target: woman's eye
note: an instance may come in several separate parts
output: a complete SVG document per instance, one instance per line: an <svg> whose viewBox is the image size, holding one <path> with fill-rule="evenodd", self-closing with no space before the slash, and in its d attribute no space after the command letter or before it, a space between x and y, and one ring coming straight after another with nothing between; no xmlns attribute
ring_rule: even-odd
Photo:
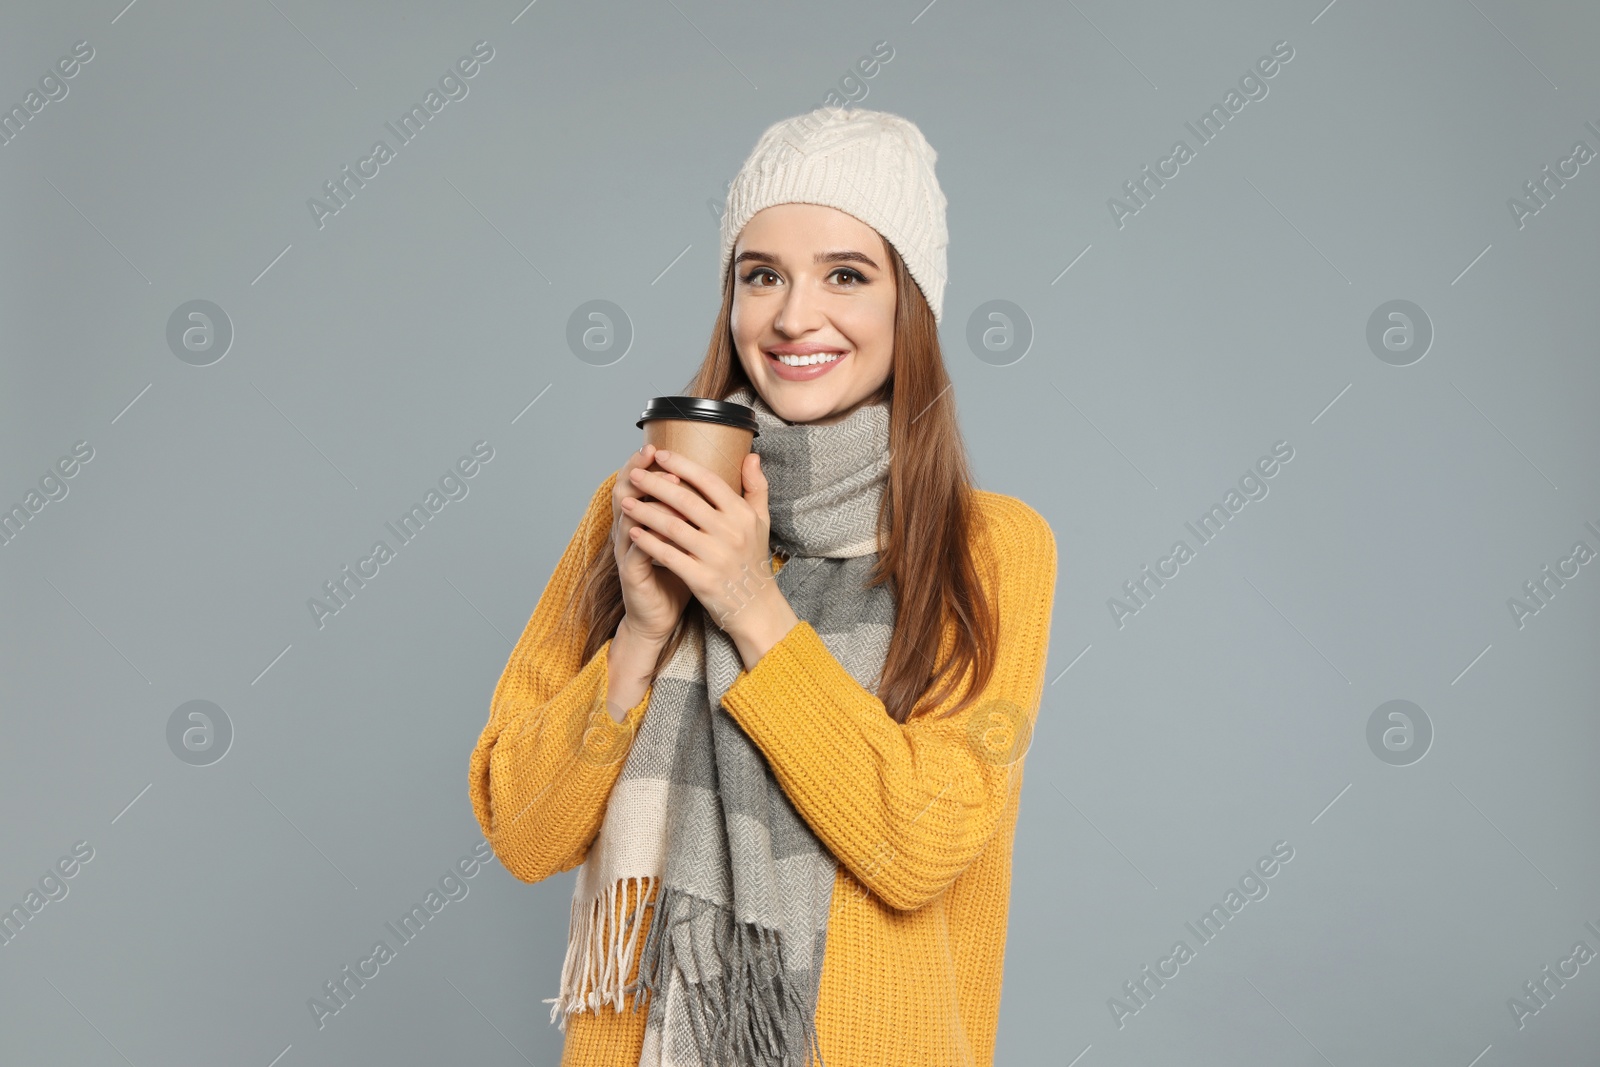
<svg viewBox="0 0 1600 1067"><path fill-rule="evenodd" d="M865 278L859 272L849 268L840 267L831 273L830 277L844 275L849 282L864 282Z"/></svg>
<svg viewBox="0 0 1600 1067"><path fill-rule="evenodd" d="M747 284L753 284L757 277L763 275L772 275L773 273L770 269L762 267L757 267L745 275L743 281Z"/></svg>

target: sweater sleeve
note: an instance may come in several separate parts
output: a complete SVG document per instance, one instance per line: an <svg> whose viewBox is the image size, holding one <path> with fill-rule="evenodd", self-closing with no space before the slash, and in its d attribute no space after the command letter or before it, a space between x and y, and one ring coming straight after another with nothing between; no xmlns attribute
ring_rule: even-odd
<svg viewBox="0 0 1600 1067"><path fill-rule="evenodd" d="M1031 738L1041 698L1056 571L1056 543L1047 522L1022 501L997 494L984 494L991 515L988 540L974 545L980 564L998 563L988 591L998 594L999 636L995 672L972 706L955 716L938 718L958 701L960 692L898 724L888 714L884 703L848 674L807 620L801 620L750 669L740 674L721 702L763 752L790 801L831 853L862 885L898 911L916 910L939 896L981 855L1021 782L1022 757Z"/></svg>
<svg viewBox="0 0 1600 1067"><path fill-rule="evenodd" d="M652 693L648 688L638 704L618 723L606 708L610 639L586 662L580 662L587 624L573 615L583 573L595 553L606 549L610 536L612 473L594 494L582 521L558 563L495 688L487 722L469 759L469 791L476 819L501 862L518 878L531 884L580 864L598 833L606 804Z"/></svg>

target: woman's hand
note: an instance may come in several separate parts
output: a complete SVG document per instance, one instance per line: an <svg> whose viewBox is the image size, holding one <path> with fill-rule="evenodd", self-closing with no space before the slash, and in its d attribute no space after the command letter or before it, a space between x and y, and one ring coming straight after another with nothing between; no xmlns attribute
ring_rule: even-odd
<svg viewBox="0 0 1600 1067"><path fill-rule="evenodd" d="M774 581L769 539L768 485L755 452L746 457L742 468L743 496L736 494L720 477L702 465L674 452L656 452L654 458L664 472L644 470L643 465L631 467L625 475L640 492L655 499L642 502L635 493L621 500L620 506L634 523L625 536L679 579L729 635L782 617L795 618Z"/></svg>
<svg viewBox="0 0 1600 1067"><path fill-rule="evenodd" d="M620 578L626 618L631 629L642 639L663 643L669 639L689 600L690 590L681 578L667 567L654 565L651 556L635 543L631 533L639 524L630 516L630 510L639 508L639 498L650 493L649 488L641 488L631 475L646 468L655 459L655 445L648 444L633 454L618 472L612 493L613 543ZM658 478L672 480L664 484L675 485L677 476L656 474Z"/></svg>

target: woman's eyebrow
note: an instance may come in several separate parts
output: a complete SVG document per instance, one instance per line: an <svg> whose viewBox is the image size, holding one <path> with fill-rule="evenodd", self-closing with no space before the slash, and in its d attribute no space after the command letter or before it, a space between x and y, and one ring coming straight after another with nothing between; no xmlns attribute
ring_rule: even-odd
<svg viewBox="0 0 1600 1067"><path fill-rule="evenodd" d="M826 253L819 252L813 262L862 262L875 270L879 269L877 264L867 257L865 253L859 253L859 251L830 251Z"/></svg>
<svg viewBox="0 0 1600 1067"><path fill-rule="evenodd" d="M814 256L814 263L819 264L841 262L861 262L876 270L880 269L877 263L863 253L851 250L824 253L820 252ZM771 254L756 250L746 250L738 255L733 262L736 264L747 261L763 262L773 264L777 264L777 258Z"/></svg>

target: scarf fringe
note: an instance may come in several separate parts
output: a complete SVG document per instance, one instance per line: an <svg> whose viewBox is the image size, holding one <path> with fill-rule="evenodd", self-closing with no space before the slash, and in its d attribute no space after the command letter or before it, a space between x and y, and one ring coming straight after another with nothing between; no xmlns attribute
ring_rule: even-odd
<svg viewBox="0 0 1600 1067"><path fill-rule="evenodd" d="M657 898L655 916L639 962L639 989L652 992L671 981L685 1000L703 1062L712 1065L741 1064L753 1067L808 1067L812 1062L823 1064L812 1012L794 983L786 980L780 932L735 919L731 910L669 886ZM711 914L711 957L703 960L695 950L692 933L698 918ZM797 1021L805 1038L805 1052L785 1046L786 1022ZM691 958L687 969L676 958L682 943L671 933L683 926ZM690 970L699 977L695 982L685 977Z"/></svg>
<svg viewBox="0 0 1600 1067"><path fill-rule="evenodd" d="M618 1012L625 1009L625 994L636 988L622 981L638 940L644 909L650 905L650 893L657 878L640 876L616 880L586 903L574 896L569 919L568 947L562 971L560 995L542 1001L552 1005L550 1021L565 1033L568 1015L594 1009L609 1001ZM626 907L626 891L631 885L638 892L632 914L624 924L619 913Z"/></svg>

